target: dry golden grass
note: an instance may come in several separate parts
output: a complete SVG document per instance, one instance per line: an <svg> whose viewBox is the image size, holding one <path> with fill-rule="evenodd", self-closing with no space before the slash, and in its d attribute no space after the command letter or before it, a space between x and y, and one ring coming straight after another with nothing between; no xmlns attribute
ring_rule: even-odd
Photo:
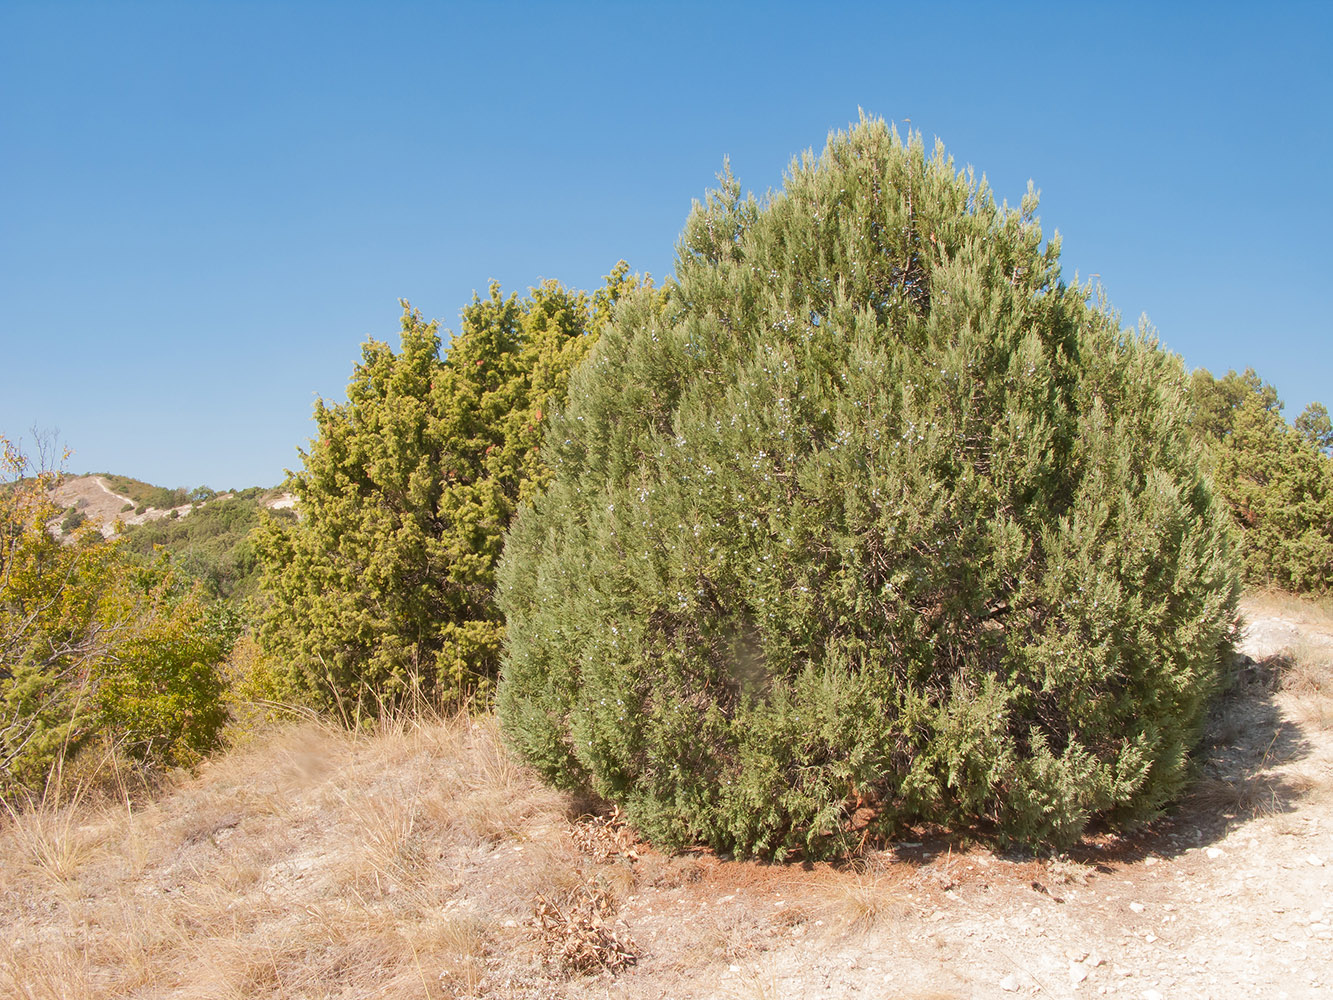
<svg viewBox="0 0 1333 1000"><path fill-rule="evenodd" d="M1333 729L1333 645L1303 641L1284 651L1279 659L1281 666L1278 675L1278 682L1282 691L1292 696L1292 712L1298 722L1319 730Z"/></svg>
<svg viewBox="0 0 1333 1000"><path fill-rule="evenodd" d="M497 884L515 885L513 858L534 829L563 829L565 803L508 762L489 719L400 719L354 733L310 720L280 727L206 764L197 775L164 785L156 802L57 794L8 813L0 830L0 922L13 929L0 940L0 996L78 1000L130 994L197 998L324 996L412 997L478 994L530 936L531 898L486 891ZM566 857L529 851L521 884L563 886ZM505 978L523 975L522 961Z"/></svg>
<svg viewBox="0 0 1333 1000"><path fill-rule="evenodd" d="M1263 615L1283 618L1291 621L1326 629L1333 629L1333 599L1301 596L1276 590L1248 589L1241 601L1241 610L1245 616L1251 618Z"/></svg>
<svg viewBox="0 0 1333 1000"><path fill-rule="evenodd" d="M890 923L904 919L913 912L908 896L909 874L901 869L871 869L845 874L821 887L821 892L833 921L851 931L862 932L871 930L886 922Z"/></svg>

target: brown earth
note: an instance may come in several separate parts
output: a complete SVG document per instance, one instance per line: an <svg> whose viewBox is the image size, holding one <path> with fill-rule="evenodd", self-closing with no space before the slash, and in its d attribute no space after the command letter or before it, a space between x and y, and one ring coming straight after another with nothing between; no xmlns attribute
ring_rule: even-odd
<svg viewBox="0 0 1333 1000"><path fill-rule="evenodd" d="M1086 997L1159 998L1326 997L1333 992L1333 620L1315 604L1257 595L1246 602L1248 666L1212 715L1193 792L1169 816L1133 836L1098 836L1064 857L1033 859L940 839L887 846L847 867L743 864L701 852L669 856L642 844L611 815L588 816L585 804L538 786L500 747L491 720L401 721L373 734L351 734L311 721L271 729L144 800L65 797L6 820L0 841L0 996L83 999L92 997L897 998Z"/></svg>
<svg viewBox="0 0 1333 1000"><path fill-rule="evenodd" d="M118 522L126 526L138 524L170 516L172 509L147 508L141 513L135 513L135 505L130 497L116 494L102 476L91 475L87 476L62 476L51 494L54 501L64 509L74 507L83 513L86 518L98 526L106 538L116 533L115 526ZM185 516L193 509L193 505L186 504L174 509L178 516ZM59 518L54 523L54 530L59 531Z"/></svg>
<svg viewBox="0 0 1333 1000"><path fill-rule="evenodd" d="M115 535L117 523L126 527L172 516L185 517L204 502L190 503L172 508L146 507L142 513L137 513L132 498L116 493L101 475L62 476L50 496L64 510L73 507L82 512L87 519L99 528L105 538ZM269 495L264 504L272 509L295 507L295 497L288 493ZM232 498L233 494L223 493L215 496L208 503L224 501ZM64 514L50 524L52 531L61 535L60 523Z"/></svg>

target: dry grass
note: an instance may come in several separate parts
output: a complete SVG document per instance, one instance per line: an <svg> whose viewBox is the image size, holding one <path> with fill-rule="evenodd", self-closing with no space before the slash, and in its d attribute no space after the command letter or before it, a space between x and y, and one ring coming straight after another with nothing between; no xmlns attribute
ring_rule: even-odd
<svg viewBox="0 0 1333 1000"><path fill-rule="evenodd" d="M9 812L0 834L0 921L12 930L0 940L0 996L78 1000L130 994L200 998L318 996L418 997L493 992L497 975L512 981L531 974L521 959L532 899L486 890L513 877L513 853L535 830L565 828L564 799L540 787L503 755L490 720L397 720L376 731L350 732L308 721L275 730L207 764L198 775L164 787L155 803L55 796ZM563 861L555 851L526 880L563 887L563 879L546 880Z"/></svg>
<svg viewBox="0 0 1333 1000"><path fill-rule="evenodd" d="M1241 609L1246 617L1272 616L1333 631L1333 598L1320 598L1300 596L1281 591L1256 589L1247 591L1241 602Z"/></svg>
<svg viewBox="0 0 1333 1000"><path fill-rule="evenodd" d="M1281 690L1292 695L1293 713L1299 723L1321 730L1333 729L1333 646L1306 641L1297 643L1276 658L1280 667L1277 678Z"/></svg>
<svg viewBox="0 0 1333 1000"><path fill-rule="evenodd" d="M831 873L809 883L805 894L818 902L817 909L821 918L849 932L862 933L906 919L914 912L909 897L913 877L909 869L886 863L881 855L872 855L857 861L848 871Z"/></svg>
<svg viewBox="0 0 1333 1000"><path fill-rule="evenodd" d="M778 975L771 962L766 962L761 964L742 967L735 979L727 983L721 995L729 1000L784 1000L789 995L783 991Z"/></svg>

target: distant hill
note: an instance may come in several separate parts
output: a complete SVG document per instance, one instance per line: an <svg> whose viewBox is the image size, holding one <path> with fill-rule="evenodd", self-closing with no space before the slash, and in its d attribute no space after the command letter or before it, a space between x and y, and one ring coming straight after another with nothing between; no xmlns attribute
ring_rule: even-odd
<svg viewBox="0 0 1333 1000"><path fill-rule="evenodd" d="M51 494L64 513L50 524L53 532L64 536L87 521L95 524L106 538L120 534L127 549L148 559L160 549L165 550L179 570L202 582L212 597L243 598L254 592L259 570L248 536L258 522L260 509L273 510L281 516L294 516L295 496L279 488L255 487L221 494L204 487L193 490L163 488L124 475L102 474L63 477Z"/></svg>

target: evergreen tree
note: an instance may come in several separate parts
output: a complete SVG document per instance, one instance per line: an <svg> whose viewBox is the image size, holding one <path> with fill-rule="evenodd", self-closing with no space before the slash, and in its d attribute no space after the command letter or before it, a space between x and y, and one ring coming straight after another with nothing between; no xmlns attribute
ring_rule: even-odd
<svg viewBox="0 0 1333 1000"><path fill-rule="evenodd" d="M1065 843L1098 813L1125 820L1151 815L1182 787L1187 757L1235 628L1236 577L1225 510L1215 502L1188 434L1184 370L1144 331L1125 333L1103 303L1061 280L1058 237L1043 245L1031 190L1015 210L916 136L906 145L881 121L865 121L792 166L783 191L759 204L729 176L689 218L665 301L631 293L572 382L567 408L552 421L544 452L555 478L514 520L498 576L509 631L497 707L510 742L548 779L610 797L652 838L770 856L825 854L916 822L995 825L1007 838Z"/></svg>
<svg viewBox="0 0 1333 1000"><path fill-rule="evenodd" d="M1333 433L1328 430L1328 415L1322 404L1310 404L1290 427L1281 416L1283 406L1273 386L1263 382L1251 368L1240 375L1231 370L1219 380L1202 368L1191 376L1190 395L1193 428L1207 448L1207 462L1220 496L1227 504L1240 535L1245 581L1300 592L1326 592L1333 588L1333 460L1323 450Z"/></svg>
<svg viewBox="0 0 1333 1000"><path fill-rule="evenodd" d="M399 353L374 339L365 344L344 404L316 403L318 434L292 482L301 519L293 525L269 518L256 535L265 601L259 635L265 650L290 668L292 685L323 705L353 715L417 695L452 704L486 696L497 667L504 623L493 601L494 567L508 523L518 502L546 476L538 454L545 412L563 393L570 373L591 346L618 296L637 284L622 261L594 297L547 282L524 300L502 296L497 284L463 310L462 327L442 359L439 327L405 305Z"/></svg>
<svg viewBox="0 0 1333 1000"><path fill-rule="evenodd" d="M1191 373L1189 387L1190 423L1195 435L1207 444L1219 444L1232 432L1237 412L1246 401L1255 396L1262 409L1274 414L1280 414L1283 406L1274 387L1261 379L1252 367L1239 374L1231 369L1220 379L1215 379L1207 369L1199 368Z"/></svg>
<svg viewBox="0 0 1333 1000"><path fill-rule="evenodd" d="M1322 403L1311 402L1297 417L1293 423L1294 429L1316 448L1326 454L1333 452L1333 422L1326 407Z"/></svg>

